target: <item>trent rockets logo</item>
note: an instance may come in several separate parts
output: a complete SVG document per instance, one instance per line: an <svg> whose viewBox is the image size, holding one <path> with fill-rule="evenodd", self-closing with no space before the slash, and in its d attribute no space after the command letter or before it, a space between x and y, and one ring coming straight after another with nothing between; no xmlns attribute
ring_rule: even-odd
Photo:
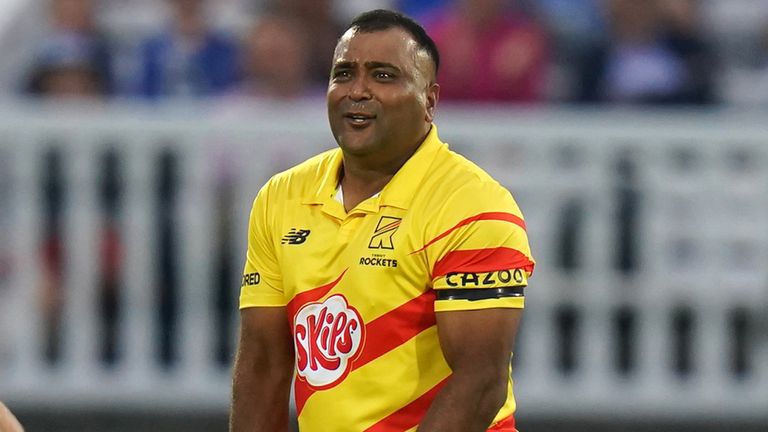
<svg viewBox="0 0 768 432"><path fill-rule="evenodd" d="M351 367L351 363L363 346L365 326L357 310L349 306L345 297L338 294L331 296L321 303L310 303L302 307L294 317L294 340L297 356L297 374L312 386L319 388L330 388L345 378Z"/></svg>
<svg viewBox="0 0 768 432"><path fill-rule="evenodd" d="M369 244L369 249L394 249L393 240L393 236L401 222L401 218L398 218L386 216L382 216L379 221Z"/></svg>

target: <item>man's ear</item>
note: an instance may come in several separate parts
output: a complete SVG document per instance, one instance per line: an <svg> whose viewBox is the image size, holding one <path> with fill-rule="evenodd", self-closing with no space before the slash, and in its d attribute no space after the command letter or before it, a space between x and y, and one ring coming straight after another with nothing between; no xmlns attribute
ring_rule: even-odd
<svg viewBox="0 0 768 432"><path fill-rule="evenodd" d="M429 123L433 121L436 108L439 98L440 86L436 83L431 83L427 91L427 95L426 116L425 120Z"/></svg>

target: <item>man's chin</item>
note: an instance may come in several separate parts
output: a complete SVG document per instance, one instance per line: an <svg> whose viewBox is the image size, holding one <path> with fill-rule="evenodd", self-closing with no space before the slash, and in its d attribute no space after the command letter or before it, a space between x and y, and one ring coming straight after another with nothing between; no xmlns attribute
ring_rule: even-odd
<svg viewBox="0 0 768 432"><path fill-rule="evenodd" d="M356 156L366 156L372 153L375 146L373 142L369 139L363 139L363 137L351 137L345 134L339 137L337 141L339 146L345 154Z"/></svg>

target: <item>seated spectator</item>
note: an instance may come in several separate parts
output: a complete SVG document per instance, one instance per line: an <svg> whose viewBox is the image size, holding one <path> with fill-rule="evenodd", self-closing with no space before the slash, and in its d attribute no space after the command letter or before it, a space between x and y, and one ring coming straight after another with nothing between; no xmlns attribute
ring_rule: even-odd
<svg viewBox="0 0 768 432"><path fill-rule="evenodd" d="M583 40L591 39L602 32L603 19L601 6L604 0L535 0L537 9L552 29L564 37L569 37L577 39L577 43Z"/></svg>
<svg viewBox="0 0 768 432"><path fill-rule="evenodd" d="M205 0L168 0L173 10L173 19L166 30L144 41L141 48L140 61L141 74L138 93L146 98L155 99L163 96L184 97L200 97L221 94L231 88L236 82L236 64L237 46L226 34L212 30L209 26L205 10Z"/></svg>
<svg viewBox="0 0 768 432"><path fill-rule="evenodd" d="M326 86L328 81L333 54L337 41L343 32L344 26L334 14L333 0L272 0L267 6L266 11L283 16L289 16L296 20L305 33L309 35L308 42L308 78L312 84Z"/></svg>
<svg viewBox="0 0 768 432"><path fill-rule="evenodd" d="M107 94L109 80L102 65L98 48L93 40L87 37L75 34L58 34L45 42L38 55L29 81L25 89L29 95L53 98L97 98Z"/></svg>
<svg viewBox="0 0 768 432"><path fill-rule="evenodd" d="M703 33L701 0L685 0L665 1L657 0L661 10L661 15L666 31L666 40L673 51L677 53L684 61L686 69L686 84L683 97L688 103L697 104L707 104L715 102L715 83L719 70L719 65L716 58L711 40Z"/></svg>
<svg viewBox="0 0 768 432"><path fill-rule="evenodd" d="M421 22L426 22L431 20L435 15L440 13L451 4L451 0L398 0L394 3L396 4L396 9L409 16Z"/></svg>
<svg viewBox="0 0 768 432"><path fill-rule="evenodd" d="M247 32L243 45L242 66L242 79L237 88L236 95L274 98L279 99L291 99L304 96L311 92L321 94L318 88L312 89L308 79L309 37L298 21L288 16L268 14L261 16L251 29Z"/></svg>
<svg viewBox="0 0 768 432"><path fill-rule="evenodd" d="M607 14L609 38L596 43L580 63L577 98L581 102L611 102L645 104L704 104L713 102L714 82L711 50L701 36L697 22L695 3L687 0L679 0L674 8L660 1L639 2L632 0L609 0Z"/></svg>
<svg viewBox="0 0 768 432"><path fill-rule="evenodd" d="M501 102L534 102L542 99L546 90L548 66L548 42L543 28L533 19L504 0L457 0L455 5L431 23L427 23L427 29L434 39L441 53L441 62L438 80L441 84L441 99L449 100Z"/></svg>
<svg viewBox="0 0 768 432"><path fill-rule="evenodd" d="M25 92L37 95L65 95L92 96L112 93L112 74L111 55L107 38L97 27L94 17L94 4L92 0L50 0L48 14L49 18L47 35L38 48L30 76L23 86Z"/></svg>
<svg viewBox="0 0 768 432"><path fill-rule="evenodd" d="M569 69L573 62L583 54L583 50L589 48L597 40L603 37L605 33L603 8L604 0L535 0L537 14L548 29L552 40L553 49L557 53L552 56L559 66Z"/></svg>

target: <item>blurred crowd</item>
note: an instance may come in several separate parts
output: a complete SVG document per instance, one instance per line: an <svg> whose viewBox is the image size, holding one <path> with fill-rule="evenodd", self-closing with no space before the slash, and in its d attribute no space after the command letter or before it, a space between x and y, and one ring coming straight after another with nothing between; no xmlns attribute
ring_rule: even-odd
<svg viewBox="0 0 768 432"><path fill-rule="evenodd" d="M768 0L751 1L765 9L749 11L767 18L748 43L729 45L716 37L704 18L706 6L738 3L708 0L242 0L241 25L225 26L212 18L219 3L213 0L139 0L167 13L155 28L136 32L105 24L105 6L135 0L37 0L44 3L47 24L17 85L18 93L40 98L101 100L124 99L159 101L174 98L190 98L218 103L247 103L256 98L282 101L323 96L327 83L333 49L350 16L370 7L397 8L423 23L438 45L441 55L440 81L442 102L534 104L546 103L711 106L728 104L737 99L726 87L730 62L741 60L742 99L768 106ZM40 170L44 198L41 254L46 358L54 364L59 358L64 273L68 250L62 237L67 189L61 152L55 148L46 154ZM108 152L100 165L100 240L99 311L104 328L100 351L102 362L112 365L121 355L117 345L124 247L120 232L122 196L119 156ZM180 272L175 264L178 188L177 155L164 154L157 168L156 210L158 247L157 279L160 329L158 354L165 365L173 363L177 355L173 344L179 305ZM230 363L236 292L237 257L228 212L234 207L232 189L224 178L216 195L218 210L215 280L218 341L217 359L222 366ZM632 166L621 168L623 189L619 191L620 237L625 239L617 258L617 267L628 273L636 266L636 247L629 233L635 229L638 197L633 187ZM563 225L560 265L565 269L576 267L574 225ZM2 169L7 160L0 156L0 227L9 226L8 170ZM0 293L11 272L11 258L0 253ZM576 203L565 209L567 223L579 224L585 211ZM8 230L0 229L0 243L10 243Z"/></svg>
<svg viewBox="0 0 768 432"><path fill-rule="evenodd" d="M246 25L233 26L215 24L211 17L217 3L211 0L155 0L159 9L168 12L164 24L144 34L105 28L99 11L118 0L47 0L48 33L40 41L19 87L23 93L46 97L133 98L151 100L176 97L243 101L251 97L291 99L322 95L326 86L333 48L351 14L367 7L397 8L421 21L437 42L442 58L439 80L442 84L442 101L509 103L596 103L704 105L730 102L724 92L723 64L730 60L702 18L707 0L392 0L353 2L326 0L257 0L241 2ZM750 71L751 93L759 90L758 82L768 82L768 59L768 20L763 31L753 37Z"/></svg>

